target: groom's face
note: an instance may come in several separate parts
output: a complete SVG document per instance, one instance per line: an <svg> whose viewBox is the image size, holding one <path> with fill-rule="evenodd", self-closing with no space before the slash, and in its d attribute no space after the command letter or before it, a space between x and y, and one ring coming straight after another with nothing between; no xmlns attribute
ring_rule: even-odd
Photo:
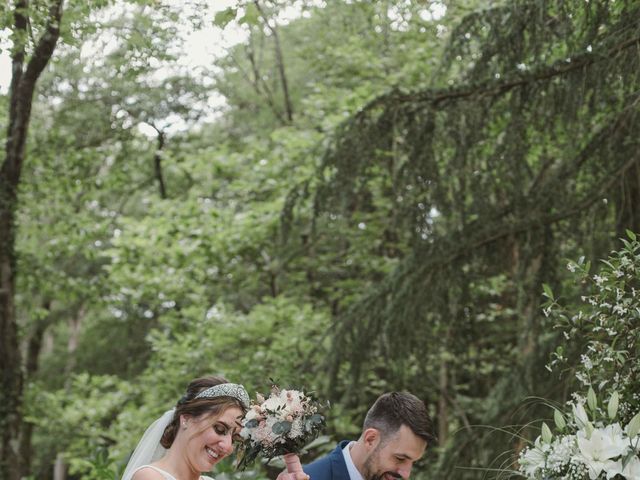
<svg viewBox="0 0 640 480"><path fill-rule="evenodd" d="M412 430L404 424L396 433L390 435L386 438L380 438L373 448L364 463L364 475L365 480L384 480L407 479L409 478L413 465L424 454L426 447L426 442L421 438L414 434Z"/></svg>

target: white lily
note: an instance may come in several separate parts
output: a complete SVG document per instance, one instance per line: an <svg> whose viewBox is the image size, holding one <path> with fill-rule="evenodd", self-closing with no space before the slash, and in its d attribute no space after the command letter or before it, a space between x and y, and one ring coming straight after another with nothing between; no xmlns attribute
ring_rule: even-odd
<svg viewBox="0 0 640 480"><path fill-rule="evenodd" d="M540 436L535 441L534 446L526 450L519 461L522 470L527 476L527 478L534 478L538 470L544 468L546 461L546 457L550 447L547 443L542 443Z"/></svg>
<svg viewBox="0 0 640 480"><path fill-rule="evenodd" d="M580 428L584 428L589 422L588 416L582 404L581 403L577 403L572 406L573 414L577 424Z"/></svg>
<svg viewBox="0 0 640 480"><path fill-rule="evenodd" d="M622 465L623 461L619 460L615 463L615 467L610 468L606 472L608 480L620 474L624 479L629 480L640 480L640 459L635 455L627 464L623 470Z"/></svg>
<svg viewBox="0 0 640 480"><path fill-rule="evenodd" d="M627 480L640 480L640 459L635 455L628 463L622 471L621 473L625 478Z"/></svg>
<svg viewBox="0 0 640 480"><path fill-rule="evenodd" d="M625 454L629 447L628 439L625 438L623 431L619 424L615 423L604 428L594 428L589 438L587 438L587 433L583 430L577 431L577 441L580 454L577 459L585 464L588 468L590 480L595 480L603 471L607 472L613 472L621 468L614 459L619 457Z"/></svg>

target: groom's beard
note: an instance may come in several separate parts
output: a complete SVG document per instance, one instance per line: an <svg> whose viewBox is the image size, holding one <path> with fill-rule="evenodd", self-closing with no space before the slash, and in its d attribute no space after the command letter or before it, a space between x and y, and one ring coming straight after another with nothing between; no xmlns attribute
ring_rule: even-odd
<svg viewBox="0 0 640 480"><path fill-rule="evenodd" d="M382 480L385 475L388 475L399 480L401 480L402 476L396 472L387 471L387 472L380 473L378 474L374 474L366 480Z"/></svg>
<svg viewBox="0 0 640 480"><path fill-rule="evenodd" d="M377 465L374 466L374 463L378 464L380 446L378 446L364 462L364 474L363 476L364 480L383 480L384 476L387 475L399 480L402 480L402 477L399 473L390 471L373 471L375 467L377 470Z"/></svg>

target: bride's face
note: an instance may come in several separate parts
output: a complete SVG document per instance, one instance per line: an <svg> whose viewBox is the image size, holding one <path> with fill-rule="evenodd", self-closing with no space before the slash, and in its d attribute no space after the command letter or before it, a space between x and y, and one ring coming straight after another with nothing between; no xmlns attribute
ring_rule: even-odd
<svg viewBox="0 0 640 480"><path fill-rule="evenodd" d="M230 407L217 416L205 415L187 420L186 439L185 452L189 463L196 472L209 472L219 461L233 452L233 441L237 436L241 428L242 410L237 407Z"/></svg>

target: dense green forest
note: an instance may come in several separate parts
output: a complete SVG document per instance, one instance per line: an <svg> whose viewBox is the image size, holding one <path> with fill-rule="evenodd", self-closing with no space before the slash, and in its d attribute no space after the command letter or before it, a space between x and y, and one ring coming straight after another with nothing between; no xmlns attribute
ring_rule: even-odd
<svg viewBox="0 0 640 480"><path fill-rule="evenodd" d="M222 374L253 392L267 390L271 382L306 388L330 403L325 434L304 455L305 462L332 449L336 441L358 435L366 408L383 391L406 389L426 400L440 439L413 471L416 478L478 479L516 477L518 453L554 418L546 403L562 404L590 386L601 403L615 390L627 399L620 414L627 420L640 408L638 358L640 346L640 255L633 232L640 232L640 2L632 0L238 0L220 8L217 2L146 0L11 0L0 6L1 54L11 57L11 83L0 96L0 136L5 149L0 159L0 365L1 479L116 479L146 426L175 403L189 380L203 374ZM185 62L188 34L210 27L242 39L210 65L196 68ZM278 465L237 474L229 460L216 473L217 479L274 476ZM614 324L606 338L582 323L583 316ZM583 354L594 344L601 357L594 365Z"/></svg>

